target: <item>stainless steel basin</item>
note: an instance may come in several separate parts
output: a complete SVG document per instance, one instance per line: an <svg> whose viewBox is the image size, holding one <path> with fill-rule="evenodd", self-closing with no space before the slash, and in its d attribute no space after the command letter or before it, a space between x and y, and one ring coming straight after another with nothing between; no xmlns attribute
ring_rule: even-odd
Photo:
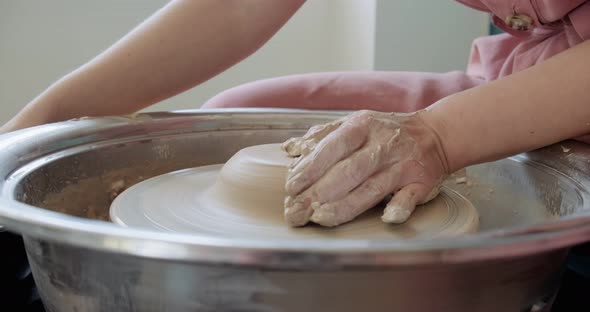
<svg viewBox="0 0 590 312"><path fill-rule="evenodd" d="M446 184L471 199L481 215L481 230L478 234L449 239L426 240L409 237L405 240L350 240L284 241L270 237L264 240L239 237L224 239L203 236L162 233L120 227L107 221L109 202L124 188L152 176L178 169L223 162L244 146L281 141L301 134L312 125L338 118L342 113L248 109L225 111L195 111L79 120L44 126L0 136L0 172L5 179L1 184L0 224L23 235L34 276L47 309L51 311L302 311L529 311L548 307L557 287L565 256L569 247L590 240L590 214L588 210L590 182L590 147L576 142L566 142L537 151L467 169L467 184L451 177Z"/></svg>

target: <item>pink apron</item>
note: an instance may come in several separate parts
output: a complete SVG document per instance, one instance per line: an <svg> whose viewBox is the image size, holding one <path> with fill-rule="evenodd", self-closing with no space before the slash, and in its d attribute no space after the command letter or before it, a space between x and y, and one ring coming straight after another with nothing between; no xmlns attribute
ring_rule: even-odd
<svg viewBox="0 0 590 312"><path fill-rule="evenodd" d="M364 72L341 72L295 75L258 81L242 85L223 92L205 103L204 108L237 107L272 107L337 110L349 110L368 109L382 111L411 112L425 107L446 96L502 77L534 65L585 40L590 38L590 1L584 0L459 0L460 2L473 8L491 13L495 24L508 33L478 38L474 42L466 72L460 71L439 74L435 73L383 72L376 71Z"/></svg>
<svg viewBox="0 0 590 312"><path fill-rule="evenodd" d="M518 0L508 1L486 0L457 0L462 3L476 9L492 13L494 24L508 33L475 39L468 67L467 74L489 80L494 80L534 65L585 40L590 39L590 3L585 0Z"/></svg>

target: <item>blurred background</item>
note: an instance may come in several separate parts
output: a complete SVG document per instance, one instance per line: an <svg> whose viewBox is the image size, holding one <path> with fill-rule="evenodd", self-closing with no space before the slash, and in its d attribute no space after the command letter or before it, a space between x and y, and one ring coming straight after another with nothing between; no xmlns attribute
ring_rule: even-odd
<svg viewBox="0 0 590 312"><path fill-rule="evenodd" d="M197 108L206 100L221 91L248 81L290 74L323 71L378 70L427 71L441 72L465 68L472 39L489 33L489 20L487 15L467 8L453 1L379 0L307 0L306 4L268 44L243 62L196 88L150 107L147 111ZM0 124L4 123L33 98L55 81L100 53L167 2L163 0L58 0L48 1L20 0L16 1L0 1Z"/></svg>

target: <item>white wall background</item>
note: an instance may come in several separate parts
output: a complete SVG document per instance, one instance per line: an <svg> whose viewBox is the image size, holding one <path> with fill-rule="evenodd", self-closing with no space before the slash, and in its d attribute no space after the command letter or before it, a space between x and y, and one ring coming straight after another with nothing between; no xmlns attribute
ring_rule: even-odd
<svg viewBox="0 0 590 312"><path fill-rule="evenodd" d="M252 80L289 74L321 71L387 69L420 70L440 71L464 67L471 40L485 32L486 17L458 6L451 1L385 0L309 0L286 26L264 47L248 59L204 84L173 98L153 106L148 110L166 110L194 108L213 95L227 88ZM55 0L51 1L17 0L0 2L0 123L5 122L29 101L54 81L95 56L164 4L166 0Z"/></svg>
<svg viewBox="0 0 590 312"><path fill-rule="evenodd" d="M375 59L375 65L376 69L389 70L427 71L441 72L464 69L467 63L472 39L489 33L489 19L487 14L476 11L451 0L377 0L377 11Z"/></svg>

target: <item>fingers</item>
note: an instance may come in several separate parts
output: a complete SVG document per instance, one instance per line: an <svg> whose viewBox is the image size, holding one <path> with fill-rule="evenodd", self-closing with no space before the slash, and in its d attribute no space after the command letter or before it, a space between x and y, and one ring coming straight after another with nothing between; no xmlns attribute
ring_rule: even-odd
<svg viewBox="0 0 590 312"><path fill-rule="evenodd" d="M285 200L284 207L284 218L289 226L296 227L303 226L307 224L313 212L311 202L296 202L293 197L287 196Z"/></svg>
<svg viewBox="0 0 590 312"><path fill-rule="evenodd" d="M409 218L418 203L422 201L429 192L423 184L417 183L413 183L404 187L398 191L386 206L384 213L382 217L382 221L388 223L403 223Z"/></svg>
<svg viewBox="0 0 590 312"><path fill-rule="evenodd" d="M371 117L367 115L354 115L336 129L325 137L309 154L305 156L290 170L286 184L286 190L288 195L297 195L317 181L336 163L348 156L359 148L365 143L369 129L368 125Z"/></svg>
<svg viewBox="0 0 590 312"><path fill-rule="evenodd" d="M399 180L400 166L393 166L383 171L368 179L358 187L341 199L336 201L322 204L312 208L313 212L310 218L311 221L321 225L330 227L342 224L352 220L362 213L378 204L383 198L390 194L397 184Z"/></svg>
<svg viewBox="0 0 590 312"><path fill-rule="evenodd" d="M298 196L303 197L310 197L312 201L321 203L328 202L341 198L361 184L381 168L385 166L388 162L383 148L379 145L375 146L372 145L363 147L355 152L347 158L337 163L324 175L315 183Z"/></svg>
<svg viewBox="0 0 590 312"><path fill-rule="evenodd" d="M317 206L321 203L329 202L341 198L351 191L368 178L379 168L382 151L381 147L364 147L354 153L348 158L334 165L319 181L296 197L288 196L285 202L285 218L291 226L301 226L307 223L313 212L313 205Z"/></svg>
<svg viewBox="0 0 590 312"><path fill-rule="evenodd" d="M307 155L317 144L329 134L338 128L342 123L342 119L326 124L312 126L304 136L296 138L292 138L284 142L281 147L289 156L294 157L303 155Z"/></svg>
<svg viewBox="0 0 590 312"><path fill-rule="evenodd" d="M355 113L343 121L314 127L304 137L289 140L283 144L283 149L293 156L300 156L289 167L285 189L288 196L285 202L285 216L289 224L296 226L305 225L309 220L324 226L335 226L349 221L377 204L392 193L396 192L386 206L382 219L386 223L402 223L408 219L417 205L426 202L438 194L438 187L433 188L434 180L445 172L437 167L437 163L431 163L433 157L427 157L434 149L429 142L428 133L421 133L419 127L410 119L364 111Z"/></svg>

